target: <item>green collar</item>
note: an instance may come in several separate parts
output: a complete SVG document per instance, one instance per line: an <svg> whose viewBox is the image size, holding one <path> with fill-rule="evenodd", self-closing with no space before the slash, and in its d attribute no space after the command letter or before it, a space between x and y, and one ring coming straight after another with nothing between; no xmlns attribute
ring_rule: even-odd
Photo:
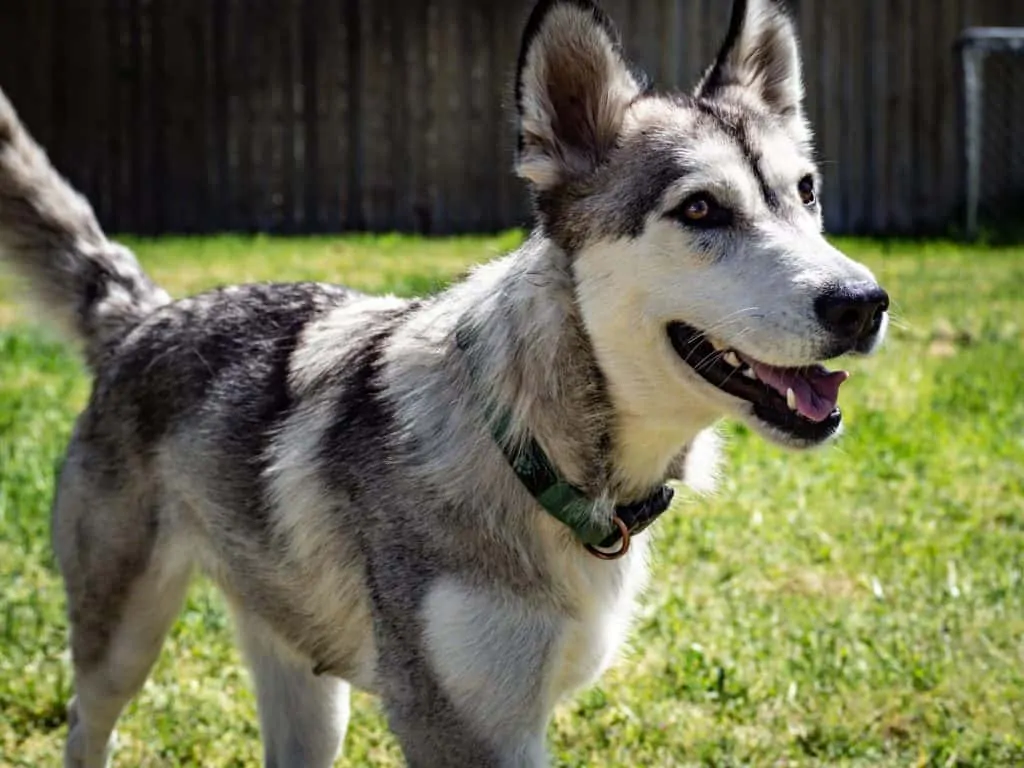
<svg viewBox="0 0 1024 768"><path fill-rule="evenodd" d="M517 477L545 511L571 529L579 540L596 554L601 555L594 547L606 549L620 545L619 554L624 554L628 547L628 537L643 530L668 508L674 495L673 489L667 485L660 486L653 494L637 503L615 507L613 519L604 525L597 522L593 513L597 502L562 477L535 438L531 434L518 447L510 438L511 412L506 409L495 417L494 406L489 404L485 414L494 438ZM472 334L461 326L456 333L456 343L464 353L468 353Z"/></svg>

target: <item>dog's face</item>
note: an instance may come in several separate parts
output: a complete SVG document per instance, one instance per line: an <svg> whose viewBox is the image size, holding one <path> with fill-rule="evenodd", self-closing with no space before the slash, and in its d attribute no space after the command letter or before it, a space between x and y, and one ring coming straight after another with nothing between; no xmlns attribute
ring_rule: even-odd
<svg viewBox="0 0 1024 768"><path fill-rule="evenodd" d="M598 357L618 398L634 409L669 419L682 408L736 416L770 439L798 448L819 444L837 433L842 419L836 401L845 372L829 372L819 362L847 353L869 353L880 343L887 325L888 298L869 271L831 247L821 234L820 180L802 107L800 59L791 20L773 0L737 0L725 45L692 96L654 94L624 59L613 24L587 0L549 0L537 6L525 33L516 87L520 132L517 171L532 184L538 214L546 233L572 255L579 306Z"/></svg>

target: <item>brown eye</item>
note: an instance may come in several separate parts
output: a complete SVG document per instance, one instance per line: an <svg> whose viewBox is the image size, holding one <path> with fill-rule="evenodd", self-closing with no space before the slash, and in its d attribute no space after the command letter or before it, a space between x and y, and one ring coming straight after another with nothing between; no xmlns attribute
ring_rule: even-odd
<svg viewBox="0 0 1024 768"><path fill-rule="evenodd" d="M691 199L685 203L683 211L684 216L690 221L697 222L706 219L711 211L711 205L707 198L703 196L699 196Z"/></svg>
<svg viewBox="0 0 1024 768"><path fill-rule="evenodd" d="M802 178L798 183L798 190L801 200L805 206L812 206L816 201L815 188L814 179L809 175Z"/></svg>
<svg viewBox="0 0 1024 768"><path fill-rule="evenodd" d="M732 224L732 211L719 205L717 200L707 193L695 193L681 203L666 214L669 218L674 219L681 224L698 229L715 229Z"/></svg>
<svg viewBox="0 0 1024 768"><path fill-rule="evenodd" d="M691 195L666 215L682 224L692 228L705 230L725 227L733 224L733 216L730 210L720 205L713 196L705 192L699 192Z"/></svg>

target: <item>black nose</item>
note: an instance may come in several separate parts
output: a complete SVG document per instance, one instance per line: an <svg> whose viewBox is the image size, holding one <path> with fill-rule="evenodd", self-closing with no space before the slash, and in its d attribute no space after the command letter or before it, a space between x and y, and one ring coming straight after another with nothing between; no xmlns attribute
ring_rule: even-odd
<svg viewBox="0 0 1024 768"><path fill-rule="evenodd" d="M839 286L818 297L815 302L815 309L822 324L831 332L844 341L857 342L875 334L881 326L883 316L889 306L889 298L887 293L875 283L866 282Z"/></svg>

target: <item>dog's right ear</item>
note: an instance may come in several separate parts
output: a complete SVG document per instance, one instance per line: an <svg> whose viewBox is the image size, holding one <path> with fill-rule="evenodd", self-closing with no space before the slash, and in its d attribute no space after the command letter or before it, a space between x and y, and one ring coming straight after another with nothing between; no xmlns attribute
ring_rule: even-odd
<svg viewBox="0 0 1024 768"><path fill-rule="evenodd" d="M803 108L804 89L802 79L802 67L794 22L783 0L733 0L733 8L728 33L715 61L697 88L696 95L708 99L754 99L756 103L787 122L798 136L805 137L809 135Z"/></svg>
<svg viewBox="0 0 1024 768"><path fill-rule="evenodd" d="M568 179L586 175L601 164L617 141L627 109L634 99L646 90L646 79L633 70L623 55L617 30L607 16L590 0L541 0L534 9L526 26L519 56L515 95L518 118L518 140L517 173L541 191L554 187Z"/></svg>

